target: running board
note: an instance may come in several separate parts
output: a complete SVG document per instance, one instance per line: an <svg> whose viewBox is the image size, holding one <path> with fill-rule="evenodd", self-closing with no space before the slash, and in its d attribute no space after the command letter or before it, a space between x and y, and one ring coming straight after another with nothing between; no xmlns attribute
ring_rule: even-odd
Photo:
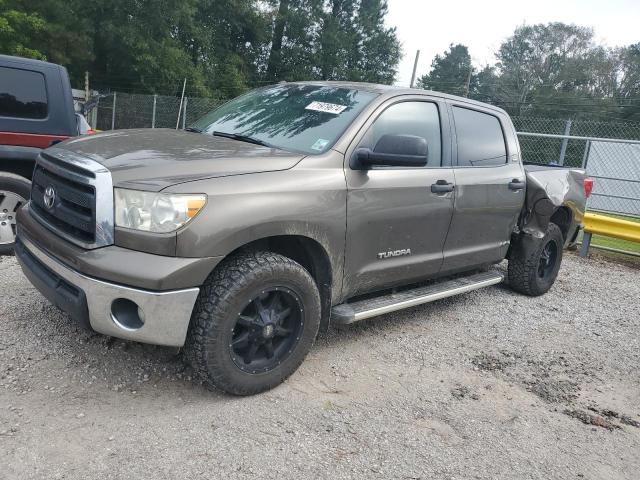
<svg viewBox="0 0 640 480"><path fill-rule="evenodd" d="M494 271L489 271L444 281L426 286L373 298L364 299L351 303L345 303L333 307L332 312L331 322L343 325L422 304L468 292L499 283L503 280L503 275Z"/></svg>

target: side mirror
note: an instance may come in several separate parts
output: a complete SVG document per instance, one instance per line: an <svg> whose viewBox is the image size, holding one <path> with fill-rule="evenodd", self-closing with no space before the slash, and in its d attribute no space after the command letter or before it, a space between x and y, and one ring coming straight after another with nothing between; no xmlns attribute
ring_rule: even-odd
<svg viewBox="0 0 640 480"><path fill-rule="evenodd" d="M428 146L426 140L421 137L409 135L392 135L388 134L381 137L376 144L373 150L366 148L360 148L355 151L354 160L352 167L358 169L365 169L374 166L389 166L422 167L428 164Z"/></svg>

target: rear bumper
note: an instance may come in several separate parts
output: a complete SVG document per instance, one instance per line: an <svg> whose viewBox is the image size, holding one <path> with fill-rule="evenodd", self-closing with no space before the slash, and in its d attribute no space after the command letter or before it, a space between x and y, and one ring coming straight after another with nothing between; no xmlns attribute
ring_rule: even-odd
<svg viewBox="0 0 640 480"><path fill-rule="evenodd" d="M168 291L152 291L133 288L88 277L74 270L55 259L40 248L18 229L15 252L24 273L34 286L50 301L68 314L76 321L100 333L120 338L159 345L180 346L184 344L192 311L200 288L191 288ZM120 308L124 303L127 308Z"/></svg>

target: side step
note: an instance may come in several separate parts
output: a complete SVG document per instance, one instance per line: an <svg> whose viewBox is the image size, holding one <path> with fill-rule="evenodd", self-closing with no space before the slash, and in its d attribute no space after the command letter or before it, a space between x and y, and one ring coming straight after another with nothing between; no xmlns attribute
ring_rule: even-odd
<svg viewBox="0 0 640 480"><path fill-rule="evenodd" d="M351 303L345 303L333 307L331 321L337 324L348 324L373 317L460 294L499 283L503 280L503 275L497 272L489 271L440 282L426 286L373 298L364 299Z"/></svg>

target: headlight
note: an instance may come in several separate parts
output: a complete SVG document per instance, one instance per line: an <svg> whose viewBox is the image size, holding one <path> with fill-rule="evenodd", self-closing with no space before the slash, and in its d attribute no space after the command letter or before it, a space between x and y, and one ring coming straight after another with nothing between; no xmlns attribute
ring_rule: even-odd
<svg viewBox="0 0 640 480"><path fill-rule="evenodd" d="M159 233L168 233L176 230L185 224L201 210L206 202L206 195L167 194L115 188L115 225L121 227Z"/></svg>

